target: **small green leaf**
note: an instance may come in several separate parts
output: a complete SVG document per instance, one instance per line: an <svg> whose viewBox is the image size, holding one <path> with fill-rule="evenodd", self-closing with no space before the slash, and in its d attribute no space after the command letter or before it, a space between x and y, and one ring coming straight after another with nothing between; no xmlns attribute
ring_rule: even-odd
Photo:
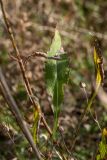
<svg viewBox="0 0 107 160"><path fill-rule="evenodd" d="M67 84L69 77L69 66L67 55L63 56L65 57L61 56L62 60L57 62L57 69L56 67L57 78L55 82L53 93L53 103L55 108L54 115L55 122L54 125L53 133L56 137L55 133L56 134L57 127L59 114L61 109L60 110L60 105L62 104L64 96L64 84Z"/></svg>
<svg viewBox="0 0 107 160"><path fill-rule="evenodd" d="M45 74L46 84L48 92L52 97L54 108L54 122L53 133L53 137L55 137L56 132L58 124L58 118L60 110L60 106L63 101L64 94L63 91L64 84L66 84L68 79L69 73L68 58L66 54L62 54L60 53L61 45L61 38L59 33L58 30L55 30L55 35L50 48L50 51L48 52L48 56L57 56L61 59L59 60L47 59L45 66Z"/></svg>
<svg viewBox="0 0 107 160"><path fill-rule="evenodd" d="M58 30L56 28L54 37L52 41L52 43L50 49L50 51L48 53L49 56L55 56L55 53L56 55L59 51L61 47L61 38Z"/></svg>

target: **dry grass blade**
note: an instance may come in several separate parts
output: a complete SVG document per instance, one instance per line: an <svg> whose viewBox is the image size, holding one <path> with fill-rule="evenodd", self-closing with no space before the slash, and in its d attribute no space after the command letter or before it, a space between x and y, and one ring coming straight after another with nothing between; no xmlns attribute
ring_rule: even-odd
<svg viewBox="0 0 107 160"><path fill-rule="evenodd" d="M96 88L100 88L98 87L103 83L104 79L104 75L103 60L101 46L100 42L97 37L94 37L94 62L95 66L96 80Z"/></svg>

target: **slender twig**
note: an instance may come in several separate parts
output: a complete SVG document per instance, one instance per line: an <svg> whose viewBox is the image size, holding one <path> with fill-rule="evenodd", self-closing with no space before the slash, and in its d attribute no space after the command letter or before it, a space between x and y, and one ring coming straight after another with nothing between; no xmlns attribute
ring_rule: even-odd
<svg viewBox="0 0 107 160"><path fill-rule="evenodd" d="M95 118L91 111L91 108L90 110L90 114L93 119L97 125L100 130L102 130L98 120L96 112L94 110L95 116ZM85 83L81 82L83 83L80 83L82 88L84 92L86 97L87 105L88 105L89 100L87 94L86 87Z"/></svg>
<svg viewBox="0 0 107 160"><path fill-rule="evenodd" d="M32 90L28 79L26 75L25 69L25 65L22 57L21 56L21 55L16 44L16 42L11 28L8 20L6 16L6 12L3 4L3 0L0 0L1 7L3 15L4 20L6 25L7 30L11 41L15 52L16 54L16 56L15 61L16 59L19 64L20 68L23 78L26 90L28 94L30 100L33 105L38 113L40 118L41 118L41 122L42 121L50 136L52 136L52 132L46 121L42 112L40 108L40 105L39 104L34 97L33 91ZM60 145L59 146L60 148Z"/></svg>
<svg viewBox="0 0 107 160"><path fill-rule="evenodd" d="M62 138L63 144L69 156L70 155L71 157L71 152L70 151L66 145L63 134L61 129L59 127L59 132Z"/></svg>
<svg viewBox="0 0 107 160"><path fill-rule="evenodd" d="M16 103L12 96L8 86L6 82L5 78L2 72L2 70L0 67L0 88L7 103L10 108L11 112L12 112L16 119L18 124L26 138L32 147L33 150L36 155L36 156L38 160L42 160L42 159L38 150L34 142L31 134L27 126L25 121L23 119Z"/></svg>
<svg viewBox="0 0 107 160"><path fill-rule="evenodd" d="M95 90L92 95L89 101L88 102L87 106L85 107L83 112L79 121L79 123L76 129L75 130L75 137L73 139L72 143L71 152L72 152L76 143L79 133L81 126L81 125L83 121L85 116L86 116L87 112L89 112L91 108L93 101L95 98L98 92L98 88L96 89Z"/></svg>
<svg viewBox="0 0 107 160"><path fill-rule="evenodd" d="M52 135L52 132L45 119L42 112L41 111L40 106L38 102L36 102L34 98L31 98L34 96L32 90L28 79L25 72L25 68L22 58L21 60L21 55L16 44L14 36L12 32L12 30L9 24L9 22L6 16L6 12L4 8L3 2L4 1L0 0L1 7L3 15L7 30L9 34L10 38L11 41L15 52L18 59L19 64L22 74L25 86L26 89L31 102L35 108L41 118L41 119L43 123L50 135Z"/></svg>
<svg viewBox="0 0 107 160"><path fill-rule="evenodd" d="M52 60L62 60L62 58L60 57L60 55L58 55L58 56L56 55L56 56L51 56L51 57L49 57L47 56L47 53L44 53L44 52L38 52L38 51L34 52L31 55L29 55L23 58L25 58L25 61L27 61L33 57L36 57L37 56L37 57L42 57L46 59L50 59L51 60L52 59ZM61 54L62 55L62 54Z"/></svg>
<svg viewBox="0 0 107 160"><path fill-rule="evenodd" d="M6 13L4 7L3 2L4 1L0 0L1 7L4 19L7 29L8 33L9 33L10 39L12 43L14 49L17 57L19 61L18 60L20 67L23 77L25 84L26 89L28 93L31 101L33 102L31 97L30 96L31 95L33 94L28 80L25 73L25 68L23 64L23 61L22 61L20 53L16 44L14 36L11 28L8 20L6 16Z"/></svg>
<svg viewBox="0 0 107 160"><path fill-rule="evenodd" d="M35 51L36 52L34 52L31 54L27 56L21 56L21 60L22 59L24 64L28 61L35 57L42 57L46 59L53 60L58 60L56 61L61 60L62 60L61 56L59 55L57 56L58 55L54 56L49 56L51 57L47 56L47 53ZM18 62L19 61L18 58L9 53L10 58L11 58L16 61ZM65 53L61 54L61 55L65 55Z"/></svg>
<svg viewBox="0 0 107 160"><path fill-rule="evenodd" d="M94 110L94 116L91 110L90 108L90 114L93 119L97 125L101 132L102 130L102 129L98 120L98 118L96 112Z"/></svg>

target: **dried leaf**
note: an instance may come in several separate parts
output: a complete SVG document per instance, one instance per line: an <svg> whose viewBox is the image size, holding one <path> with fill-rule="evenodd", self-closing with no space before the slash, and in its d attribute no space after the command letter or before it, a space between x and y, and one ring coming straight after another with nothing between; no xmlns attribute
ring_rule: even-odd
<svg viewBox="0 0 107 160"><path fill-rule="evenodd" d="M100 86L101 83L103 83L104 77L103 61L103 59L101 49L100 41L96 38L95 37L94 46L94 62L95 66L96 78L96 83L97 87Z"/></svg>

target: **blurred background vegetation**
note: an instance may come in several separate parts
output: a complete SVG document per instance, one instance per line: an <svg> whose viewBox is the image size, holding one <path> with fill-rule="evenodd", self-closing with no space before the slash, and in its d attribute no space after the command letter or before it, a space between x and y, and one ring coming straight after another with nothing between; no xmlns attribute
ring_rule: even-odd
<svg viewBox="0 0 107 160"><path fill-rule="evenodd" d="M95 76L93 60L93 54L92 35L96 36L101 40L102 46L102 50L104 61L105 79L104 86L106 91L106 85L107 55L107 1L103 0L32 0L4 0L5 7L8 14L9 21L13 30L20 51L22 56L26 56L35 51L48 52L56 25L61 35L64 49L69 55L71 71L71 85L65 87L65 96L59 121L61 126L64 128L64 137L66 145L70 149L72 143L71 138L74 131L79 121L80 116L86 105L86 98L83 90L80 86L80 82L84 82L86 85L86 91L88 96L90 96L92 92L93 80ZM15 99L23 114L27 123L32 127L33 121L33 110L25 91L19 67L16 61L14 61L7 55L9 53L14 55L14 51L8 36L3 19L1 9L0 12L0 65L3 69L9 86ZM23 136L9 109L1 95L0 96L0 122L1 126L0 131L0 160L31 160L35 159L33 154L27 142ZM90 115L86 116L81 128L77 143L76 143L73 156L78 160L94 159L100 138L101 132L92 117ZM31 85L35 94L39 99L43 111L50 125L52 121L52 116L49 109L50 105L47 96L45 85L43 68L44 70L44 62L43 58L37 58L35 57L27 62L26 67L26 73L31 83ZM107 126L107 111L97 97L93 104L96 112L99 123L102 128ZM43 146L39 146L45 155L50 151L52 146L48 143L48 150L45 145ZM2 134L2 124L5 124L9 129L9 135ZM44 141L44 134L46 137L46 132L43 128L40 132L41 145Z"/></svg>

